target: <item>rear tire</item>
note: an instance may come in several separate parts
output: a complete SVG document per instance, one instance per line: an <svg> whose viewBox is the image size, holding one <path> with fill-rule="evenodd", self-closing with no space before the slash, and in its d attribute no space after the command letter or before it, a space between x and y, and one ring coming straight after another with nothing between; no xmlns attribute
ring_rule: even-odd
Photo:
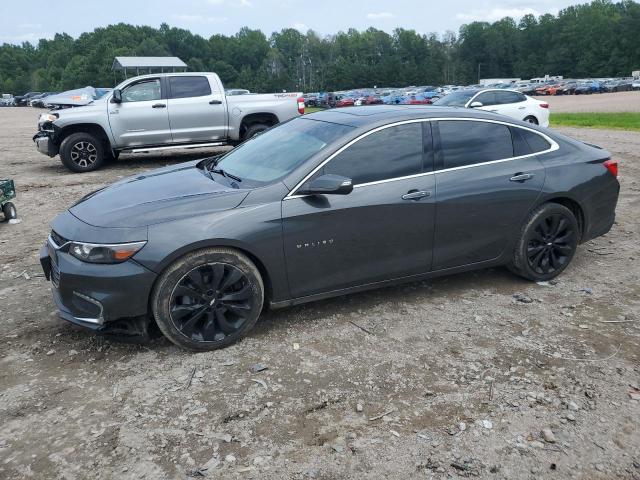
<svg viewBox="0 0 640 480"><path fill-rule="evenodd" d="M151 305L158 327L169 340L182 348L194 351L208 351L225 347L244 337L253 327L259 318L264 303L264 287L260 273L251 260L243 254L231 248L210 248L190 253L174 262L161 274L152 293Z"/></svg>
<svg viewBox="0 0 640 480"><path fill-rule="evenodd" d="M3 211L5 221L7 221L18 218L17 217L17 211L15 205L11 202L6 202L2 207L2 213Z"/></svg>
<svg viewBox="0 0 640 480"><path fill-rule="evenodd" d="M527 116L524 120L525 122L530 123L536 125L540 124L539 123L536 117L532 116Z"/></svg>
<svg viewBox="0 0 640 480"><path fill-rule="evenodd" d="M513 273L533 281L547 281L560 275L570 263L576 251L580 236L579 225L573 212L564 206L556 203L546 203L537 208L529 215L522 228L516 243L512 259L508 267Z"/></svg>
<svg viewBox="0 0 640 480"><path fill-rule="evenodd" d="M257 124L253 124L247 128L243 136L243 140L247 140L257 135L270 128L270 126L266 124L255 123Z"/></svg>
<svg viewBox="0 0 640 480"><path fill-rule="evenodd" d="M79 132L70 135L64 139L60 147L60 155L63 165L73 172L82 173L97 170L102 166L105 160L105 155L104 148L101 141L91 134L83 132Z"/></svg>

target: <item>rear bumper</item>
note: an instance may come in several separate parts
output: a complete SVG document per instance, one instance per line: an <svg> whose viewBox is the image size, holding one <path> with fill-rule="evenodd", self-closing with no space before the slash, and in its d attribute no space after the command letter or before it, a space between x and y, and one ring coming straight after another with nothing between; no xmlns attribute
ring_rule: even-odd
<svg viewBox="0 0 640 480"><path fill-rule="evenodd" d="M620 185L617 179L616 179L607 172L604 177L611 176L609 180L596 194L589 198L587 204L588 218L587 227L581 240L582 244L583 243L603 235L609 232L615 223L615 211L619 197Z"/></svg>
<svg viewBox="0 0 640 480"><path fill-rule="evenodd" d="M41 153L50 157L54 157L59 153L59 149L58 145L54 144L47 132L41 131L36 134L33 139L36 145L36 149Z"/></svg>

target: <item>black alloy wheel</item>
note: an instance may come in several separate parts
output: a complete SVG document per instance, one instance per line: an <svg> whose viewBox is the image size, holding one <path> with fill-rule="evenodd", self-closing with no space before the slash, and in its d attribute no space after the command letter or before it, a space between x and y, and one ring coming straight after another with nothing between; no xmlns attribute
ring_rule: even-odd
<svg viewBox="0 0 640 480"><path fill-rule="evenodd" d="M204 342L218 342L224 340L226 336L238 332L247 320L251 311L251 300L253 293L249 282L245 274L233 265L221 263L209 263L193 269L185 275L173 290L170 306L171 319L175 327L185 336L193 341Z"/></svg>
<svg viewBox="0 0 640 480"><path fill-rule="evenodd" d="M573 254L574 249L573 240L577 233L573 228L572 224L560 213L556 213L540 219L534 228L531 237L527 246L527 257L529 265L534 271L540 274L547 275L565 267Z"/></svg>
<svg viewBox="0 0 640 480"><path fill-rule="evenodd" d="M532 281L546 281L556 277L568 266L575 255L581 234L580 228L575 215L570 209L563 205L555 203L545 203L532 211L523 225L516 241L513 256L507 266L514 273Z"/></svg>
<svg viewBox="0 0 640 480"><path fill-rule="evenodd" d="M196 351L214 350L228 346L243 337L256 323L261 313L264 301L264 287L261 275L254 263L242 252L226 247L215 247L192 252L174 261L159 277L154 288L151 300L151 307L158 327L167 338L180 347Z"/></svg>

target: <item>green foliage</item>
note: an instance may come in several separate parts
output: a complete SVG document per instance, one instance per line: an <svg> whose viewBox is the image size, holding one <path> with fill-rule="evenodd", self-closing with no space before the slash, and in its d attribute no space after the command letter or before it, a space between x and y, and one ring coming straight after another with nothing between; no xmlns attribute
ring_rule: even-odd
<svg viewBox="0 0 640 480"><path fill-rule="evenodd" d="M634 112L624 112L620 113L562 113L552 114L550 120L552 126L564 126L583 127L640 131L640 113Z"/></svg>
<svg viewBox="0 0 640 480"><path fill-rule="evenodd" d="M25 42L20 46L8 44L0 45L0 93L22 93L29 90L62 90L87 86L108 87L123 78L110 71L114 56L154 56L175 55L187 62L191 71L215 70L228 87L248 88L257 91L305 91L334 90L370 86L440 85L477 83L478 77L528 77L556 74L572 77L626 76L640 67L640 4L632 0L595 0L590 3L568 7L555 16L548 14L538 17L527 15L517 24L509 17L493 23L475 22L461 27L458 35L448 32L441 37L398 28L391 34L372 28L362 32L352 29L322 38L311 30L305 34L289 27L266 37L262 31L243 28L233 36L215 34L207 39L186 30L162 24L159 29L125 24L109 25L81 35L76 39L63 33L34 45Z"/></svg>

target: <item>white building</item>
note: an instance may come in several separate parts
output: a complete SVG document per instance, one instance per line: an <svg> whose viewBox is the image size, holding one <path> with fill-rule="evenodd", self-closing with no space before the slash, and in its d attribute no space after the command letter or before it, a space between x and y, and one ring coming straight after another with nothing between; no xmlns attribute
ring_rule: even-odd
<svg viewBox="0 0 640 480"><path fill-rule="evenodd" d="M480 85L486 86L487 85L502 83L507 84L515 83L520 81L522 79L518 78L490 78L488 79L480 79Z"/></svg>

